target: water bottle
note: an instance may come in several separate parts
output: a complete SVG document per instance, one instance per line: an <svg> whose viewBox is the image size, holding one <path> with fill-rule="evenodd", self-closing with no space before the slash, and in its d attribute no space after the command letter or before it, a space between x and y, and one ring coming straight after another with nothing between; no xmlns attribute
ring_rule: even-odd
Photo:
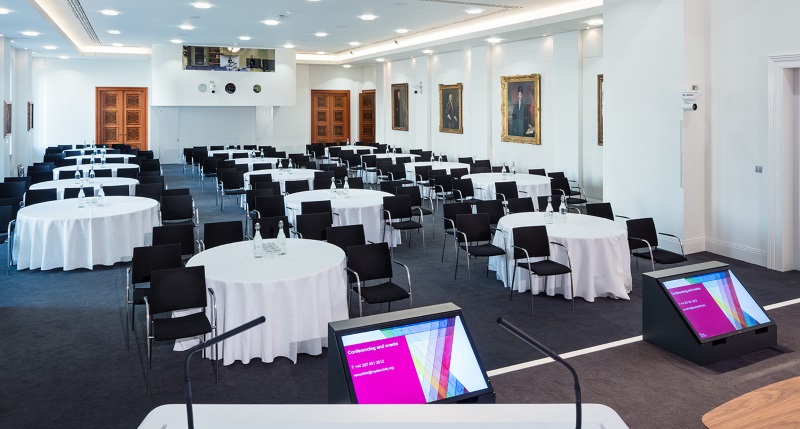
<svg viewBox="0 0 800 429"><path fill-rule="evenodd" d="M289 160L288 167L290 170L294 168L294 167L291 157Z"/></svg>
<svg viewBox="0 0 800 429"><path fill-rule="evenodd" d="M393 147L392 151L393 149L393 154L396 154L397 153L396 148L397 147Z"/></svg>
<svg viewBox="0 0 800 429"><path fill-rule="evenodd" d="M349 180L345 178L343 186L345 196L347 196L349 193L349 188L350 190L349 184Z"/></svg>
<svg viewBox="0 0 800 429"><path fill-rule="evenodd" d="M561 204L559 210L559 218L560 223L565 223L567 219L567 208L566 199L565 195L561 195Z"/></svg>
<svg viewBox="0 0 800 429"><path fill-rule="evenodd" d="M74 178L75 178L75 183L78 184L81 182L81 175L80 170L76 167Z"/></svg>
<svg viewBox="0 0 800 429"><path fill-rule="evenodd" d="M78 195L78 208L85 208L86 198L84 190L83 185L81 184Z"/></svg>
<svg viewBox="0 0 800 429"><path fill-rule="evenodd" d="M96 201L98 206L103 206L105 201L104 202L105 195L103 187L103 184L101 183L96 196Z"/></svg>
<svg viewBox="0 0 800 429"><path fill-rule="evenodd" d="M92 169L94 168L95 160L94 155L93 155L90 160L90 168Z"/></svg>
<svg viewBox="0 0 800 429"><path fill-rule="evenodd" d="M104 150L102 153L101 151L101 166L105 166L106 164L106 154Z"/></svg>
<svg viewBox="0 0 800 429"><path fill-rule="evenodd" d="M263 161L264 156L264 152L263 147L260 151L260 157Z"/></svg>
<svg viewBox="0 0 800 429"><path fill-rule="evenodd" d="M385 153L388 154L390 153L389 144L388 146L387 144Z"/></svg>
<svg viewBox="0 0 800 429"><path fill-rule="evenodd" d="M515 162L512 162L512 167L511 172L513 176L514 174L515 176L516 172Z"/></svg>
<svg viewBox="0 0 800 429"><path fill-rule="evenodd" d="M545 212L545 223L548 224L552 224L553 222L553 216L554 216L552 204L552 197L548 196L546 209Z"/></svg>
<svg viewBox="0 0 800 429"><path fill-rule="evenodd" d="M253 237L253 254L255 258L260 258L264 256L263 242L262 237L260 231L260 223L255 223L255 231Z"/></svg>
<svg viewBox="0 0 800 429"><path fill-rule="evenodd" d="M89 179L89 183L94 183L94 180L96 176L95 173L93 166L92 164L88 174Z"/></svg>
<svg viewBox="0 0 800 429"><path fill-rule="evenodd" d="M336 192L336 190L335 177L332 177L331 180L331 185L330 187L331 191Z"/></svg>
<svg viewBox="0 0 800 429"><path fill-rule="evenodd" d="M504 162L501 168L501 173L503 177L505 177L507 172L507 167L505 163Z"/></svg>
<svg viewBox="0 0 800 429"><path fill-rule="evenodd" d="M350 138L347 138L347 143L346 141L347 146L351 146L351 143Z"/></svg>
<svg viewBox="0 0 800 429"><path fill-rule="evenodd" d="M278 248L279 246L280 255L286 255L286 237L284 231L284 225L281 219L278 224L277 240Z"/></svg>

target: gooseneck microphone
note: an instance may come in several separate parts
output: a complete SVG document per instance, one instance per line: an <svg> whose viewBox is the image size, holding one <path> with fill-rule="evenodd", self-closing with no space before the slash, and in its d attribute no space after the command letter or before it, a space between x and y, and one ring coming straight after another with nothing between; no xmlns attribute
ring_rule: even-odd
<svg viewBox="0 0 800 429"><path fill-rule="evenodd" d="M185 388L185 396L187 411L188 429L194 429L193 420L191 383L189 373L189 362L192 355L201 350L209 347L252 328L265 322L267 320L262 316L215 337L210 340L201 343L189 349L184 362Z"/></svg>
<svg viewBox="0 0 800 429"><path fill-rule="evenodd" d="M547 347L537 341L512 324L506 321L502 317L498 317L497 323L523 341L564 366L569 370L573 377L574 383L574 389L576 409L576 429L581 429L582 414L581 411L581 395L579 382L577 374L573 367L558 355Z"/></svg>

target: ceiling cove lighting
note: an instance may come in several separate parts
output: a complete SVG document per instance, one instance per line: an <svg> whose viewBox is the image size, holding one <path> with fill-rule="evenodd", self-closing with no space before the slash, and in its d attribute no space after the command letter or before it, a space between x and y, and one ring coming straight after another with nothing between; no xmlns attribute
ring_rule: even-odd
<svg viewBox="0 0 800 429"><path fill-rule="evenodd" d="M179 28L182 30L191 31L189 30L193 30L196 28L192 25L188 24L184 24L179 26Z"/></svg>
<svg viewBox="0 0 800 429"><path fill-rule="evenodd" d="M288 43L284 45L283 44L283 48L287 49L291 49L295 48L295 45L291 44L292 43Z"/></svg>
<svg viewBox="0 0 800 429"><path fill-rule="evenodd" d="M31 37L36 37L40 35L40 33L39 32L31 31L23 31L20 33L24 36Z"/></svg>
<svg viewBox="0 0 800 429"><path fill-rule="evenodd" d="M353 67L349 64L346 64L341 67L345 68L349 68Z"/></svg>
<svg viewBox="0 0 800 429"><path fill-rule="evenodd" d="M320 55L324 55L327 53L324 51L317 51L316 54Z"/></svg>
<svg viewBox="0 0 800 429"><path fill-rule="evenodd" d="M10 14L11 12L11 10L4 8L0 8L0 15Z"/></svg>
<svg viewBox="0 0 800 429"><path fill-rule="evenodd" d="M473 8L469 9L467 9L466 12L468 14L479 14L483 12L483 9Z"/></svg>
<svg viewBox="0 0 800 429"><path fill-rule="evenodd" d="M380 62L384 62L387 60L384 58L376 58L376 60L374 61Z"/></svg>
<svg viewBox="0 0 800 429"><path fill-rule="evenodd" d="M112 46L116 47L120 47L125 46L121 43L112 43Z"/></svg>
<svg viewBox="0 0 800 429"><path fill-rule="evenodd" d="M432 54L434 51L430 49L426 49L422 51L422 53L427 54Z"/></svg>
<svg viewBox="0 0 800 429"><path fill-rule="evenodd" d="M358 17L362 20L369 21L373 20L377 18L375 15L369 14L363 14L365 15L361 15Z"/></svg>
<svg viewBox="0 0 800 429"><path fill-rule="evenodd" d="M404 34L409 32L409 30L405 28L399 28L401 29L396 29L395 32L399 34Z"/></svg>
<svg viewBox="0 0 800 429"><path fill-rule="evenodd" d="M64 60L69 59L69 56L60 56L57 58Z"/></svg>
<svg viewBox="0 0 800 429"><path fill-rule="evenodd" d="M103 9L105 10L101 10L100 13L107 16L116 16L120 14L120 12L115 10L109 9Z"/></svg>
<svg viewBox="0 0 800 429"><path fill-rule="evenodd" d="M317 37L324 37L328 36L328 33L322 32L318 32L314 34Z"/></svg>
<svg viewBox="0 0 800 429"><path fill-rule="evenodd" d="M214 6L210 3L206 2L194 2L196 3L192 3L192 6L199 9L209 9Z"/></svg>
<svg viewBox="0 0 800 429"><path fill-rule="evenodd" d="M263 23L270 26L274 26L280 24L280 21L273 19L268 19L264 21L263 22Z"/></svg>
<svg viewBox="0 0 800 429"><path fill-rule="evenodd" d="M502 41L503 39L493 37L493 38L486 39L486 41L492 44L496 44Z"/></svg>
<svg viewBox="0 0 800 429"><path fill-rule="evenodd" d="M591 26L598 26L603 25L604 22L603 19L592 19L587 21L587 24Z"/></svg>
<svg viewBox="0 0 800 429"><path fill-rule="evenodd" d="M352 41L354 42L349 42L349 45L352 46L357 46L361 45L361 43L356 41Z"/></svg>
<svg viewBox="0 0 800 429"><path fill-rule="evenodd" d="M252 37L248 36L239 36L238 39L244 41L248 41L252 39Z"/></svg>

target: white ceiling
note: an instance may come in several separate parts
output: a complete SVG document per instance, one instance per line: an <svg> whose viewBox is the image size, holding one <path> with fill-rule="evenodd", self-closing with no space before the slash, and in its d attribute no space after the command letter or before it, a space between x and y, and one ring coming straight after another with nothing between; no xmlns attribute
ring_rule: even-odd
<svg viewBox="0 0 800 429"><path fill-rule="evenodd" d="M0 15L0 33L14 41L13 47L32 50L35 56L52 57L62 56L79 57L101 49L113 54L132 47L149 49L154 44L168 43L173 39L181 39L183 44L278 48L290 42L298 52L298 60L306 62L356 63L372 61L379 56L394 59L418 55L421 49L431 48L438 52L456 49L465 45L488 44L485 39L491 36L502 38L507 41L587 28L587 18L601 17L602 0L483 0L473 1L439 0L210 0L211 9L196 9L191 0L0 0L0 8L11 9L11 14ZM86 22L97 36L98 45L76 16L70 3L79 5L85 14ZM118 10L120 15L110 17L100 13L104 9ZM21 31L36 31L42 34L36 37L22 36ZM268 19L279 19L280 25L268 26L262 22ZM372 22L358 19L363 14L376 15ZM190 23L196 29L184 31L178 27ZM481 14L467 14L466 9L483 9ZM407 28L409 33L399 34L393 30ZM316 32L327 32L328 37L315 37ZM44 50L45 45L57 46L56 50ZM252 37L247 41L239 40L240 35ZM361 42L358 47L351 46L349 42ZM109 34L108 30L118 30L120 34ZM112 47L115 42L125 48Z"/></svg>

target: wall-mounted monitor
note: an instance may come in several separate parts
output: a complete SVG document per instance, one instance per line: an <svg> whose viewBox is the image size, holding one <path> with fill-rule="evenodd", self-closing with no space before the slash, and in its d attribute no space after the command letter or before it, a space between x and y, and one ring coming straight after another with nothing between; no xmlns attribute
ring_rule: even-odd
<svg viewBox="0 0 800 429"><path fill-rule="evenodd" d="M183 45L183 70L225 71L246 72L275 72L275 49L226 47L190 46Z"/></svg>
<svg viewBox="0 0 800 429"><path fill-rule="evenodd" d="M331 323L329 327L329 370L332 376L328 389L339 390L328 395L332 402L346 402L364 404L421 404L439 402L460 402L492 393L492 388L476 350L460 309L451 303L435 306Z"/></svg>
<svg viewBox="0 0 800 429"><path fill-rule="evenodd" d="M680 314L702 344L736 333L754 330L774 323L758 304L730 269L723 269L659 279L659 283L664 287Z"/></svg>

